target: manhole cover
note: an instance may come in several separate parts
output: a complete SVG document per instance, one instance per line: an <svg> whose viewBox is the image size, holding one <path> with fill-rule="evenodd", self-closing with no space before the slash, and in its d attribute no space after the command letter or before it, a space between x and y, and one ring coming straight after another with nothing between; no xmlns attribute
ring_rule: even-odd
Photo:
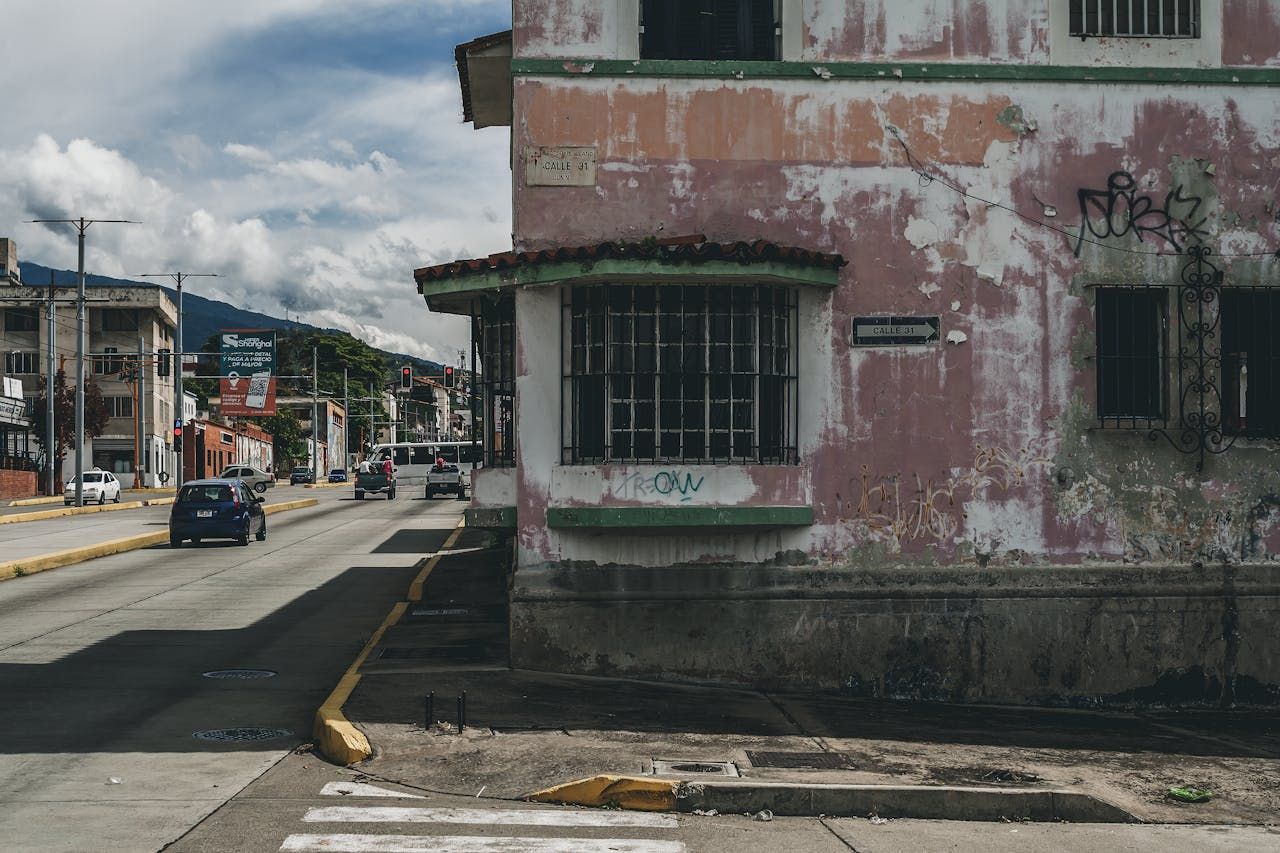
<svg viewBox="0 0 1280 853"><path fill-rule="evenodd" d="M201 674L206 678L226 680L243 680L264 679L274 677L278 674L272 670L254 669L228 669L208 671Z"/></svg>
<svg viewBox="0 0 1280 853"><path fill-rule="evenodd" d="M695 759L671 760L653 759L653 771L656 776L665 773L710 775L736 777L740 775L736 766L731 762L708 761Z"/></svg>
<svg viewBox="0 0 1280 853"><path fill-rule="evenodd" d="M206 741L221 742L251 742L271 740L292 736L292 732L288 730L275 728L246 727L242 728L217 729L193 732L194 738Z"/></svg>
<svg viewBox="0 0 1280 853"><path fill-rule="evenodd" d="M838 753L824 752L776 752L747 750L746 754L752 766L759 768L811 769L849 770L856 769L848 756Z"/></svg>

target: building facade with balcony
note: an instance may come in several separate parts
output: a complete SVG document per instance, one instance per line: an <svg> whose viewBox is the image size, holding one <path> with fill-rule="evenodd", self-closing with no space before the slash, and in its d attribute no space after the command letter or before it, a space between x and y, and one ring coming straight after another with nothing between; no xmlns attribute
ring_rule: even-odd
<svg viewBox="0 0 1280 853"><path fill-rule="evenodd" d="M972 5L776 0L711 3L664 0L516 0L513 31L458 46L464 115L477 126L510 126L514 209L512 251L417 269L414 278L430 309L472 318L487 467L475 474L472 522L507 528L516 540L511 653L516 665L583 672L842 689L881 697L1057 704L1275 704L1280 701L1280 648L1270 628L1280 610L1279 338L1272 331L1280 310L1280 6L1207 0L1150 3L996 0Z"/></svg>

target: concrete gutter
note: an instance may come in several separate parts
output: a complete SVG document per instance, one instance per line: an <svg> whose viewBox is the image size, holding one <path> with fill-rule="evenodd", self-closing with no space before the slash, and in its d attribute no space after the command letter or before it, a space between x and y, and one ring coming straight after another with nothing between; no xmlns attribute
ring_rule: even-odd
<svg viewBox="0 0 1280 853"><path fill-rule="evenodd" d="M145 507L172 504L176 498L175 497L156 498L138 501L123 502L119 504L108 504L78 507L64 507L59 509L41 510L5 516L0 516L0 525L45 520L62 517L134 509Z"/></svg>
<svg viewBox="0 0 1280 853"><path fill-rule="evenodd" d="M1139 823L1134 815L1110 803L1082 793L1058 790L930 786L888 786L789 783L746 780L695 782L656 778L602 775L538 791L525 797L529 801L650 811L753 813L767 810L778 816L876 816L887 818L975 821L1023 820L1041 822L1063 821L1079 823Z"/></svg>
<svg viewBox="0 0 1280 853"><path fill-rule="evenodd" d="M168 542L168 530L158 532L142 534L27 558L0 563L0 581L37 573L102 557L149 547ZM266 515L318 505L318 499L309 498L263 506ZM137 503L140 507L144 502L153 505L173 502L173 497ZM112 505L111 509L134 508L124 504ZM98 511L104 507L93 507Z"/></svg>
<svg viewBox="0 0 1280 853"><path fill-rule="evenodd" d="M397 603L354 660L327 699L316 712L313 727L313 738L320 753L329 760L345 766L365 760L373 754L367 737L345 718L341 709L360 681L360 668L389 628L397 624L411 603L421 599L423 585L440 560L440 553L432 557L422 561L421 569L410 586L408 601ZM451 550L464 529L460 523L440 547L439 552Z"/></svg>

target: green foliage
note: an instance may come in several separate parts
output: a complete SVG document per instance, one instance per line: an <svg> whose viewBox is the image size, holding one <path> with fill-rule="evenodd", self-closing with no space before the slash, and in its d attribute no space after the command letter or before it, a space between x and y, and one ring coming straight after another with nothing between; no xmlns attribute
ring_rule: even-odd
<svg viewBox="0 0 1280 853"><path fill-rule="evenodd" d="M245 418L273 435L273 449L277 472L286 471L289 466L307 456L307 436L302 427L301 422L293 411L281 408L276 415L259 418Z"/></svg>
<svg viewBox="0 0 1280 853"><path fill-rule="evenodd" d="M54 448L52 458L57 465L69 449L75 447L75 388L68 384L65 370L60 368L55 376L53 392L54 434ZM98 386L92 377L86 376L84 398L84 427L86 439L96 438L104 431L110 418L110 414ZM37 441L48 456L50 448L44 447L46 434L46 421L49 404L46 379L41 375L39 395L34 399L33 414L33 429Z"/></svg>

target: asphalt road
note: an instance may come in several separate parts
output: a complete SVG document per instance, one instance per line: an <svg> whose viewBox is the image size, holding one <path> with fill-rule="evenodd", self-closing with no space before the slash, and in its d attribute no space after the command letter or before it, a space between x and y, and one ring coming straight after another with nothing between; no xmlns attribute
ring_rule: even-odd
<svg viewBox="0 0 1280 853"><path fill-rule="evenodd" d="M384 545L403 528L453 528L465 503L408 499L353 501L348 490L275 490L268 496L274 503L292 492L322 501L318 507L270 516L268 541L247 546L217 542L176 551L162 545L0 583L0 845L6 851L152 851L181 836L309 738L312 714L393 604L403 596L421 553ZM82 534L84 544L110 537L111 514L57 520ZM227 669L257 669L275 673L265 678L210 678L203 673Z"/></svg>

